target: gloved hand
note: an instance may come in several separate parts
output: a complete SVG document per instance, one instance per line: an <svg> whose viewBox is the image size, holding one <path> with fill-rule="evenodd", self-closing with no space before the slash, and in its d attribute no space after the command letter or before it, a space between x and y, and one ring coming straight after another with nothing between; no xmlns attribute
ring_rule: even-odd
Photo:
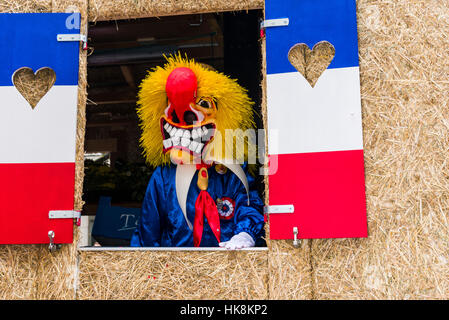
<svg viewBox="0 0 449 320"><path fill-rule="evenodd" d="M253 238L247 233L246 232L242 232L238 234L233 236L229 241L219 243L219 247L224 247L231 250L238 249L246 248L255 246L255 242Z"/></svg>

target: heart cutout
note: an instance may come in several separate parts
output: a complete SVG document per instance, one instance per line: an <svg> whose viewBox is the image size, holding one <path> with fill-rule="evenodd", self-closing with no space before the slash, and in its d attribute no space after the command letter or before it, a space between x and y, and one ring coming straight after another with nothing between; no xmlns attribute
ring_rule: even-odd
<svg viewBox="0 0 449 320"><path fill-rule="evenodd" d="M295 67L298 72L300 72L313 88L320 77L328 67L334 58L335 56L335 49L333 45L326 41L321 41L314 46L312 50L304 43L296 44L289 49L288 58L291 64Z"/></svg>
<svg viewBox="0 0 449 320"><path fill-rule="evenodd" d="M12 79L14 85L20 94L27 100L33 110L41 99L45 96L55 83L56 79L56 75L53 69L46 67L42 68L38 70L34 73L32 69L28 67L22 67L14 72Z"/></svg>

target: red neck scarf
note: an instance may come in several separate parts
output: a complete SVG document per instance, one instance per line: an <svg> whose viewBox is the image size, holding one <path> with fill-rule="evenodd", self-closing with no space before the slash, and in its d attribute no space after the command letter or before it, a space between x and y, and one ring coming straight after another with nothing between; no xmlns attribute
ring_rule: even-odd
<svg viewBox="0 0 449 320"><path fill-rule="evenodd" d="M200 164L196 166L199 171L198 174L198 186L201 191L196 200L195 205L195 213L193 234L194 246L199 247L201 242L204 225L204 215L207 219L208 223L218 242L220 242L220 221L218 211L215 202L207 191L208 179L208 175L207 168L212 165Z"/></svg>

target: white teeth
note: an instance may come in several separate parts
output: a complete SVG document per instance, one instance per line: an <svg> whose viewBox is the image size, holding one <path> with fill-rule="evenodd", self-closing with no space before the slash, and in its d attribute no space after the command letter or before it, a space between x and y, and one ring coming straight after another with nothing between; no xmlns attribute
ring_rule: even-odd
<svg viewBox="0 0 449 320"><path fill-rule="evenodd" d="M197 128L196 131L197 129L197 133L198 137L202 137L203 133L201 129L202 128Z"/></svg>
<svg viewBox="0 0 449 320"><path fill-rule="evenodd" d="M196 153L201 154L202 151L205 144L194 140L198 140L200 138L204 138L210 133L211 133L209 129L205 127L194 128L190 130L178 128L174 127L167 123L165 123L164 128L168 134L169 132L170 138L163 140L163 144L165 149L172 147L179 146L190 149L191 151Z"/></svg>
<svg viewBox="0 0 449 320"><path fill-rule="evenodd" d="M184 138L181 138L181 145L184 147L188 147L190 143L190 139L186 138L182 137Z"/></svg>
<svg viewBox="0 0 449 320"><path fill-rule="evenodd" d="M195 152L197 153L201 153L202 149L204 145L203 143L199 143L198 147L197 147Z"/></svg>
<svg viewBox="0 0 449 320"><path fill-rule="evenodd" d="M172 141L171 139L167 139L163 141L164 148L168 149L169 148L172 146Z"/></svg>
<svg viewBox="0 0 449 320"><path fill-rule="evenodd" d="M171 139L173 143L173 146L176 146L180 144L180 137L172 137Z"/></svg>
<svg viewBox="0 0 449 320"><path fill-rule="evenodd" d="M184 130L182 129L178 129L175 134L175 137L182 137L184 133Z"/></svg>
<svg viewBox="0 0 449 320"><path fill-rule="evenodd" d="M198 147L198 142L194 141L192 141L189 146L189 148L190 150L195 152L197 147Z"/></svg>

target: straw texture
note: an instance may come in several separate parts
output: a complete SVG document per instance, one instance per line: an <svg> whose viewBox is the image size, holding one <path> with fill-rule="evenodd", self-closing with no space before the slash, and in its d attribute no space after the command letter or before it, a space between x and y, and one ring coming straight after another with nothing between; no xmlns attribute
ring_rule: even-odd
<svg viewBox="0 0 449 320"><path fill-rule="evenodd" d="M222 300L233 299L267 299L268 262L267 251L223 251L201 252L136 251L122 252L88 252L80 252L79 287L77 297L81 299L218 299Z"/></svg>
<svg viewBox="0 0 449 320"><path fill-rule="evenodd" d="M288 58L291 64L302 74L312 87L314 87L319 78L328 67L332 61L335 55L335 49L332 44L326 41L318 42L311 50L305 43L298 43L291 47L288 53Z"/></svg>
<svg viewBox="0 0 449 320"><path fill-rule="evenodd" d="M48 253L46 245L0 246L0 299L94 298L133 299L164 298L233 299L449 299L449 197L448 163L446 159L449 148L448 88L449 82L449 2L434 0L358 0L357 4L364 138L369 239L309 240L296 249L287 241L268 241L269 252L76 252L76 242L53 254ZM0 4L0 12L61 12L74 3L81 9L84 27L89 7L89 21L258 8L263 7L263 1L171 1L107 0L51 1L3 0ZM86 91L86 55L84 51L80 56L80 81L77 142L77 161L75 207L81 209ZM266 118L266 94L264 89L263 113Z"/></svg>
<svg viewBox="0 0 449 320"><path fill-rule="evenodd" d="M168 0L116 0L112 1L104 0L89 0L89 21L112 20L135 18L161 16L201 13L213 12L234 11L256 9L262 9L264 6L264 0L236 0L232 1L210 0L184 0L180 1Z"/></svg>
<svg viewBox="0 0 449 320"><path fill-rule="evenodd" d="M421 1L400 0L396 1L358 1L358 17L366 176L366 186L369 223L369 238L356 240L314 240L312 247L315 297L319 299L447 299L449 295L449 261L448 196L449 188L447 154L449 146L448 133L449 45L449 3L445 1Z"/></svg>
<svg viewBox="0 0 449 320"><path fill-rule="evenodd" d="M13 76L13 82L15 87L28 102L33 110L39 102L51 88L54 84L56 80L55 72L50 68L44 68L40 69L35 72L30 68L24 67L16 71Z"/></svg>

